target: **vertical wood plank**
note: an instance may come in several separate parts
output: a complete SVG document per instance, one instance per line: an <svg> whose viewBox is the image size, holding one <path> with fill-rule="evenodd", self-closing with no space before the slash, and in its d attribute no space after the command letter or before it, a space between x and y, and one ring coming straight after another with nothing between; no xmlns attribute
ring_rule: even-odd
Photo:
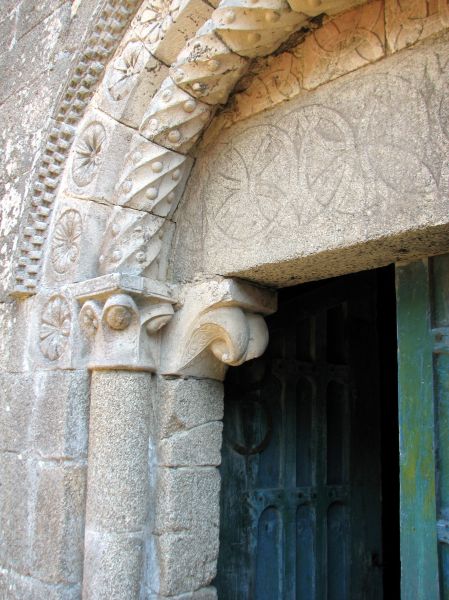
<svg viewBox="0 0 449 600"><path fill-rule="evenodd" d="M434 347L434 390L436 417L436 442L437 452L436 456L437 472L437 513L438 517L437 530L439 545L440 573L440 582L441 598L445 600L449 599L449 460L449 296L449 254L431 258L430 281L431 279L432 320Z"/></svg>
<svg viewBox="0 0 449 600"><path fill-rule="evenodd" d="M429 270L427 261L419 261L396 269L398 330L399 408L401 489L400 494L402 597L406 600L435 600L439 599L438 558L436 523L435 462L435 423L433 389L433 376L431 324L429 289Z"/></svg>

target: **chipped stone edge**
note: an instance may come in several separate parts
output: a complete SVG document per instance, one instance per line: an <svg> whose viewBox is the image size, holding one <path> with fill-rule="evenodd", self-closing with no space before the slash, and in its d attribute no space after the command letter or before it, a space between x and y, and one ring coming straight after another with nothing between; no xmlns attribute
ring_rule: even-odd
<svg viewBox="0 0 449 600"><path fill-rule="evenodd" d="M140 6L142 0L106 0L85 39L84 47L79 51L53 116L52 123L31 190L31 200L21 227L14 273L15 286L10 295L24 297L35 294L41 270L43 255L43 249L59 182L65 166L69 151L75 136L76 128L92 98L106 66L119 44L129 24Z"/></svg>

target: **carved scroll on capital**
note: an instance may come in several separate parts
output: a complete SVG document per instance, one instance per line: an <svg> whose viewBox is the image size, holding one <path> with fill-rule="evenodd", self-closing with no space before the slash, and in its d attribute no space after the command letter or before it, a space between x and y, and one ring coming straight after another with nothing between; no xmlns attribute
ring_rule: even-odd
<svg viewBox="0 0 449 600"><path fill-rule="evenodd" d="M116 273L83 282L72 286L72 291L80 304L79 323L84 362L91 369L114 369L154 371L158 368L159 350L159 332L170 320L174 314L173 305L176 301L167 287L162 283L144 278Z"/></svg>
<svg viewBox="0 0 449 600"><path fill-rule="evenodd" d="M187 287L183 291L182 306L165 330L162 343L161 372L167 375L190 376L223 380L228 366L235 366L263 354L268 342L268 331L263 316L273 313L276 309L276 297L274 293L248 284L229 279L218 279Z"/></svg>

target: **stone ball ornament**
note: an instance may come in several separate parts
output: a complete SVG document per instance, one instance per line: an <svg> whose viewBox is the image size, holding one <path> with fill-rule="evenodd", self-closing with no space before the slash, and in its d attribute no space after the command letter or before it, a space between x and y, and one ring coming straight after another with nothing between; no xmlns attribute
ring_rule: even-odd
<svg viewBox="0 0 449 600"><path fill-rule="evenodd" d="M103 319L111 329L118 331L122 331L126 329L131 325L133 318L137 318L138 314L138 309L133 299L129 296L122 294L111 296L106 302L103 311Z"/></svg>

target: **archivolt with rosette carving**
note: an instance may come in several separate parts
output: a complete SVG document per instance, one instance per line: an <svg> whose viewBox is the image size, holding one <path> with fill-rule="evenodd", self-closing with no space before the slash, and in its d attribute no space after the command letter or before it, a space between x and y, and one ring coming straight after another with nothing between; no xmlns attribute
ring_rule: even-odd
<svg viewBox="0 0 449 600"><path fill-rule="evenodd" d="M168 3L162 2L144 2L127 32L117 58L109 65L104 78L104 85L97 95L94 103L112 116L134 127L140 126L142 136L160 145L162 154L169 149L185 154L189 152L213 116L215 105L226 102L231 91L248 66L250 58L267 55L274 51L298 28L307 28L309 19L319 12L330 12L358 4L359 0L326 1L322 6L309 2L289 5L285 0L223 0L214 12L203 0L188 0L184 3ZM35 187L34 210L29 213L29 222L23 230L20 258L17 265L15 294L20 295L34 294L40 275L47 225L51 215L54 196L74 134L73 126L79 119L107 58L139 3L128 0L111 0L101 18L105 34L96 35L96 46L88 46L60 107L54 132L50 133L44 168ZM143 210L150 210L164 217L172 213L181 194L185 181L175 191L166 178L150 179L142 183L142 161L136 160L133 166L126 158L116 173L118 188L117 204ZM109 163L108 154L116 151L106 139L103 124L91 122L81 129L72 149L73 180L81 189L89 185L103 162ZM190 39L183 39L181 33L196 25L200 28ZM164 64L169 56L172 64L169 77L163 78L168 71ZM133 114L141 115L146 102L145 114L140 122L135 122ZM178 57L169 51L170 43L173 49L181 50ZM182 157L173 173L184 168ZM148 82L153 81L157 89L152 89ZM138 180L140 188L135 189L134 182Z"/></svg>

